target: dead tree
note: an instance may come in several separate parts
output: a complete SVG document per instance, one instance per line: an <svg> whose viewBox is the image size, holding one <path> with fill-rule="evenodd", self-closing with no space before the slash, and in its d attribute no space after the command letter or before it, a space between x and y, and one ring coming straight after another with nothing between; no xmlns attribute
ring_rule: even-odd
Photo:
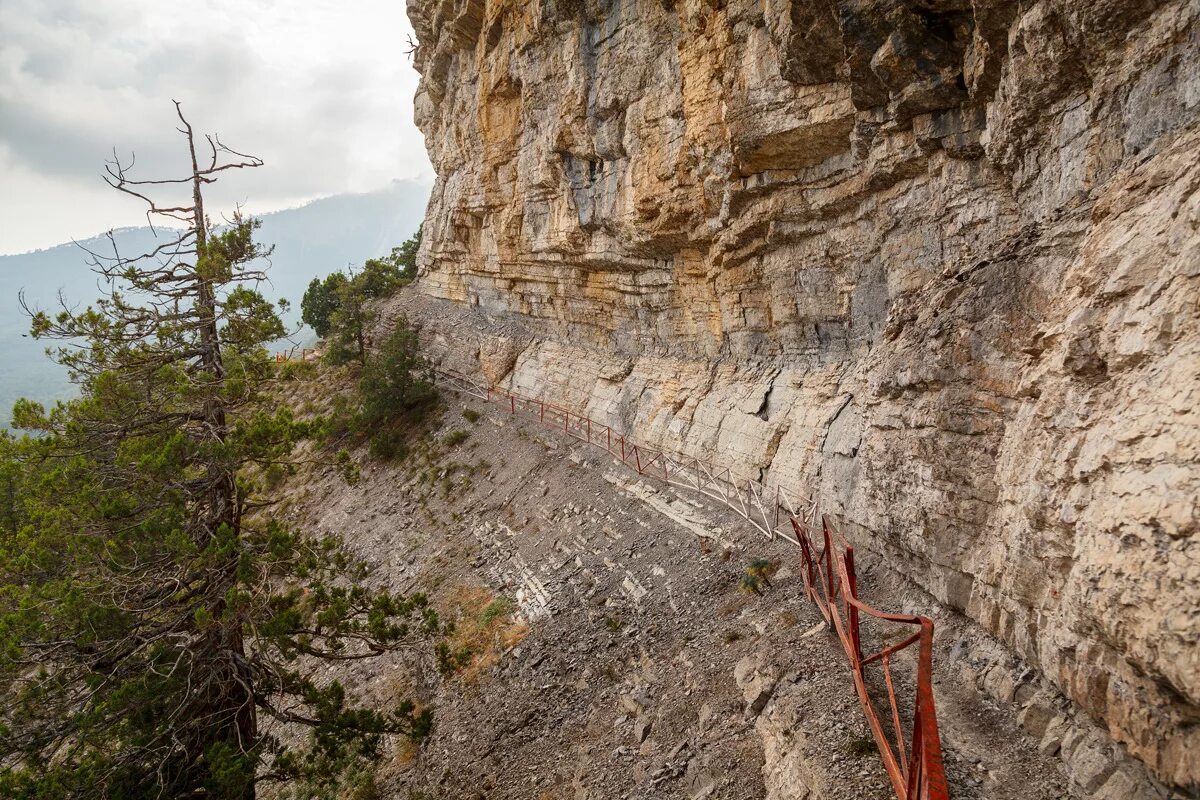
<svg viewBox="0 0 1200 800"><path fill-rule="evenodd" d="M0 585L17 588L0 605L0 683L12 701L0 714L0 792L41 797L48 787L67 787L68 796L133 796L252 798L262 780L330 780L349 754L369 754L387 732L420 736L430 722L409 703L389 713L351 707L339 683L320 680L296 661L364 658L423 642L441 630L423 595L404 596L362 586L365 567L348 556L336 540L309 537L270 515L272 500L255 473L290 462L293 446L310 431L284 410L263 405L274 367L262 346L285 333L275 310L253 287L266 278L255 262L270 252L253 241L257 222L238 213L218 227L206 215L203 192L222 172L260 167L263 160L229 148L215 135L200 139L175 103L191 169L179 178L137 179L116 153L104 170L108 185L145 203L151 227L167 219L185 226L149 252L124 256L110 232L113 254L89 253L105 289L102 298L81 312L64 303L56 316L31 309L33 334L64 341L56 354L81 387L81 398L49 412L26 403L16 422L44 435L23 445L29 480L21 511L39 524L21 532L23 554L0 538ZM311 727L321 735L307 757L262 729L263 714L277 722ZM151 196L176 186L191 199L167 204ZM57 613L64 602L74 613Z"/></svg>

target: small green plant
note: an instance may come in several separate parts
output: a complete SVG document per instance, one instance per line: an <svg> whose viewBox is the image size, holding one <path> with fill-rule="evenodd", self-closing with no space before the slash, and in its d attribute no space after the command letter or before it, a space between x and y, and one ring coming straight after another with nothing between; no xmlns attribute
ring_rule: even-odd
<svg viewBox="0 0 1200 800"><path fill-rule="evenodd" d="M478 422L482 415L477 411L468 408L463 411L463 417L471 423L474 424Z"/></svg>
<svg viewBox="0 0 1200 800"><path fill-rule="evenodd" d="M369 455L373 458L384 461L401 461L405 459L409 452L403 432L394 430L385 430L375 434L370 438L368 447Z"/></svg>
<svg viewBox="0 0 1200 800"><path fill-rule="evenodd" d="M324 419L325 440L328 444L332 444L344 438L351 430L355 423L355 413L353 401L347 395L339 394L334 397L331 411Z"/></svg>
<svg viewBox="0 0 1200 800"><path fill-rule="evenodd" d="M608 630L615 633L619 631L623 628L624 624L620 619L613 617L605 617L605 625Z"/></svg>
<svg viewBox="0 0 1200 800"><path fill-rule="evenodd" d="M771 560L759 558L753 560L747 568L746 573L769 588L773 587L768 577L775 572L775 564Z"/></svg>
<svg viewBox="0 0 1200 800"><path fill-rule="evenodd" d="M775 565L771 560L759 558L751 561L739 583L739 591L758 596L763 595L763 587L773 588L769 577L775 570Z"/></svg>
<svg viewBox="0 0 1200 800"><path fill-rule="evenodd" d="M452 431L444 436L442 442L449 447L454 447L459 445L466 441L470 435L469 431L463 429Z"/></svg>
<svg viewBox="0 0 1200 800"><path fill-rule="evenodd" d="M289 465L278 463L273 463L267 467L264 473L264 480L268 488L278 488L283 482L290 472Z"/></svg>
<svg viewBox="0 0 1200 800"><path fill-rule="evenodd" d="M361 480L361 471L358 465L353 460L348 450L343 448L338 451L336 455L336 466L340 475L348 485L355 485Z"/></svg>
<svg viewBox="0 0 1200 800"><path fill-rule="evenodd" d="M730 629L723 632L722 637L726 644L734 644L742 638L742 634L736 630Z"/></svg>
<svg viewBox="0 0 1200 800"><path fill-rule="evenodd" d="M481 622L486 625L498 618L510 614L513 608L513 604L507 597L499 596L492 600L483 610L481 614Z"/></svg>
<svg viewBox="0 0 1200 800"><path fill-rule="evenodd" d="M444 677L450 677L471 662L472 652L467 646L452 648L444 642L439 642L435 649L439 673Z"/></svg>
<svg viewBox="0 0 1200 800"><path fill-rule="evenodd" d="M309 779L296 781L283 788L277 796L281 800L381 800L382 797L374 774L370 766L363 764L348 769L346 773L336 780L331 782Z"/></svg>
<svg viewBox="0 0 1200 800"><path fill-rule="evenodd" d="M284 382L291 382L307 380L317 375L317 366L315 362L296 359L291 359L280 364L277 371L279 379Z"/></svg>
<svg viewBox="0 0 1200 800"><path fill-rule="evenodd" d="M757 596L761 596L762 592L760 579L754 575L750 574L746 574L741 579L738 587L739 591L749 594L753 594Z"/></svg>

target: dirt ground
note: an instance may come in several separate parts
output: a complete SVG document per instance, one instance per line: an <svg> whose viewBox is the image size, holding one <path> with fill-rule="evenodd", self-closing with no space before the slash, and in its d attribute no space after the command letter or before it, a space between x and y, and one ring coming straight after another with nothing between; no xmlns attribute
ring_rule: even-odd
<svg viewBox="0 0 1200 800"><path fill-rule="evenodd" d="M339 532L394 587L428 590L441 612L459 621L453 644L464 653L464 667L452 678L439 677L432 657L387 657L332 671L373 702L385 703L411 694L435 709L435 730L419 749L395 742L378 774L382 796L400 798L846 798L893 797L836 639L804 596L797 549L782 540L768 541L728 509L638 476L603 454L476 399L447 393L445 413L425 445L393 465L361 458L361 481L350 486L332 469L317 469L291 483L290 514L313 531ZM1042 754L1005 710L990 702L962 676L969 627L891 574L867 554L858 561L863 598L877 607L931 614L938 623L935 688L952 797L1039 800L1072 796L1060 761ZM769 559L773 573L759 595L742 585L751 561ZM901 659L896 671L902 687L911 686L911 660ZM896 634L872 629L867 648Z"/></svg>

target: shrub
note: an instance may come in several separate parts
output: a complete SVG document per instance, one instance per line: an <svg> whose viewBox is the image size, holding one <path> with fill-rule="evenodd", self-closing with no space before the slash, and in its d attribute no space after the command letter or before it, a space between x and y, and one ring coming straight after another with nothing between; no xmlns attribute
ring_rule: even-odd
<svg viewBox="0 0 1200 800"><path fill-rule="evenodd" d="M437 656L439 672L448 677L457 673L465 683L473 683L488 672L514 646L528 633L528 625L512 617L514 606L508 598L495 595L482 586L461 586L449 589L444 596L447 604L446 616L455 620L448 640L439 644Z"/></svg>
<svg viewBox="0 0 1200 800"><path fill-rule="evenodd" d="M746 574L741 579L739 586L739 590L748 594L761 595L762 592L759 578L751 574Z"/></svg>
<svg viewBox="0 0 1200 800"><path fill-rule="evenodd" d="M368 431L388 422L414 423L420 420L435 403L438 397L428 365L420 354L417 336L402 318L393 332L385 341L377 354L366 363L359 381L359 391L361 403L360 423Z"/></svg>
<svg viewBox="0 0 1200 800"><path fill-rule="evenodd" d="M348 485L355 485L361 480L361 472L359 467L353 460L348 450L342 449L336 453L336 466L340 475Z"/></svg>
<svg viewBox="0 0 1200 800"><path fill-rule="evenodd" d="M274 489L281 485L289 473L288 466L280 463L273 463L267 467L264 473L264 479L268 488Z"/></svg>
<svg viewBox="0 0 1200 800"><path fill-rule="evenodd" d="M392 429L377 432L369 439L368 454L373 458L384 461L401 461L405 459L409 452L403 432Z"/></svg>
<svg viewBox="0 0 1200 800"><path fill-rule="evenodd" d="M290 359L282 364L278 369L278 376L281 381L288 382L306 380L311 378L316 375L317 370L317 366L315 362L296 359Z"/></svg>
<svg viewBox="0 0 1200 800"><path fill-rule="evenodd" d="M773 588L770 577L777 569L775 563L767 559L758 558L750 562L740 582L739 590L748 594L761 595L764 587Z"/></svg>
<svg viewBox="0 0 1200 800"><path fill-rule="evenodd" d="M470 663L473 654L471 649L466 645L453 648L444 642L440 642L436 645L435 652L439 673L444 677L451 676Z"/></svg>
<svg viewBox="0 0 1200 800"><path fill-rule="evenodd" d="M469 431L465 430L456 430L447 434L443 437L443 441L447 446L452 447L458 446L464 442L469 438Z"/></svg>
<svg viewBox="0 0 1200 800"><path fill-rule="evenodd" d="M506 597L502 596L498 596L487 605L481 614L481 621L485 626L500 617L507 615L512 611L513 605L511 601Z"/></svg>
<svg viewBox="0 0 1200 800"><path fill-rule="evenodd" d="M325 782L315 779L298 780L284 785L276 796L281 800L381 800L381 794L374 774L366 764L351 767L335 781Z"/></svg>
<svg viewBox="0 0 1200 800"><path fill-rule="evenodd" d="M772 584L769 578L776 570L776 565L771 560L759 558L751 561L746 571L748 575L770 588Z"/></svg>
<svg viewBox="0 0 1200 800"><path fill-rule="evenodd" d="M481 416L481 414L473 409L468 409L463 410L463 417L473 424L477 423Z"/></svg>

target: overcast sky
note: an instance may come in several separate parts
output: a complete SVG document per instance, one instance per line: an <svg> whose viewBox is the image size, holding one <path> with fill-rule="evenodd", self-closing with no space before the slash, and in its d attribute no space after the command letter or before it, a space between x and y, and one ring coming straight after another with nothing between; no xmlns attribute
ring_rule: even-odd
<svg viewBox="0 0 1200 800"><path fill-rule="evenodd" d="M114 145L122 155L136 150L140 175L157 178L186 167L183 137L176 133L172 99L179 99L197 131L218 132L228 146L263 157L267 165L254 171L229 173L211 194L215 205L245 203L251 212L275 211L318 196L375 189L397 178L431 178L422 137L412 124L412 101L418 77L406 52L411 28L400 0L0 0L0 253L14 253L91 235L114 226L143 224L144 218L136 201L105 187L98 176Z"/></svg>

